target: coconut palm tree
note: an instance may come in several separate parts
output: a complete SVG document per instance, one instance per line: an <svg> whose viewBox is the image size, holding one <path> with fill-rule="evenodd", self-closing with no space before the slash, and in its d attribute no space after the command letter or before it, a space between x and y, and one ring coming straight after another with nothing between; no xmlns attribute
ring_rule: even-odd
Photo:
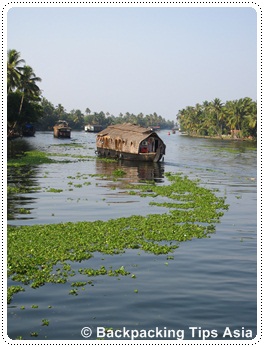
<svg viewBox="0 0 264 347"><path fill-rule="evenodd" d="M82 113L79 109L75 110L74 109L73 116L73 120L74 124L78 127L83 128L84 124L84 117Z"/></svg>
<svg viewBox="0 0 264 347"><path fill-rule="evenodd" d="M37 77L36 76L33 70L30 66L26 65L22 68L22 72L20 78L19 85L19 89L22 93L22 94L19 111L19 116L21 113L23 102L25 97L30 100L38 100L41 92L39 88L36 83L37 82L41 82L41 78Z"/></svg>
<svg viewBox="0 0 264 347"><path fill-rule="evenodd" d="M20 65L25 63L24 59L20 59L20 53L18 52L14 49L10 49L7 53L7 92L10 93L10 92L18 87L20 78L21 76L21 72L23 68L23 67Z"/></svg>
<svg viewBox="0 0 264 347"><path fill-rule="evenodd" d="M252 105L251 109L248 115L244 117L248 120L249 127L252 129L255 129L257 125L257 104L253 102Z"/></svg>
<svg viewBox="0 0 264 347"><path fill-rule="evenodd" d="M243 125L246 129L248 125L249 131L249 135L252 136L256 137L257 135L257 103L253 101L249 98L246 98L246 101L244 98L244 103L246 104L245 109L246 107L246 115L244 116L244 120Z"/></svg>
<svg viewBox="0 0 264 347"><path fill-rule="evenodd" d="M88 107L87 107L85 111L86 115L90 115L91 111Z"/></svg>
<svg viewBox="0 0 264 347"><path fill-rule="evenodd" d="M56 111L55 109L58 119L63 119L66 112L66 111L62 104L58 104L56 107Z"/></svg>
<svg viewBox="0 0 264 347"><path fill-rule="evenodd" d="M215 130L218 136L222 137L223 129L223 123L225 118L224 107L223 109L223 104L220 99L216 98L215 98L211 104L210 106L210 110L212 115L212 124L215 128Z"/></svg>
<svg viewBox="0 0 264 347"><path fill-rule="evenodd" d="M231 129L231 130L235 131L233 130L241 131L242 127L242 123L244 119L244 117L248 114L250 109L248 97L244 99L241 99L233 101L228 103L228 113L229 117L227 122Z"/></svg>

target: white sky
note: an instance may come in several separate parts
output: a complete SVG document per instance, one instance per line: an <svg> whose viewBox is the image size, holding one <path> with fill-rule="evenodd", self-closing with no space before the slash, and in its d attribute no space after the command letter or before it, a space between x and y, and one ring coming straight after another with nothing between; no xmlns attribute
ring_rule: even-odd
<svg viewBox="0 0 264 347"><path fill-rule="evenodd" d="M55 105L62 104L68 112L74 109L79 109L84 113L87 107L93 112L108 112L116 116L121 112L140 113L148 114L155 112L165 118L173 120L180 109L217 98L223 102L248 97L257 100L257 11L250 7L227 7L182 8L176 7L72 7L68 8L60 7L12 7L7 14L7 49L16 49L42 80L39 86L43 91L43 96Z"/></svg>

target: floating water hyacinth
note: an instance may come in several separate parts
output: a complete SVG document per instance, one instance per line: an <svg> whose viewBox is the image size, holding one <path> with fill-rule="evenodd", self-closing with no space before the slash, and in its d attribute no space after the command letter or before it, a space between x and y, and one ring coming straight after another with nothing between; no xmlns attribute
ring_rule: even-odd
<svg viewBox="0 0 264 347"><path fill-rule="evenodd" d="M158 255L171 253L178 247L180 242L190 240L194 238L205 238L215 231L215 223L219 222L224 210L228 208L223 197L217 197L213 191L200 186L198 181L193 181L179 174L166 173L169 185L162 185L144 184L129 186L133 193L154 198L151 204L168 208L168 212L161 214L152 214L145 216L134 215L130 217L113 219L106 221L82 222L24 226L8 226L8 276L12 279L35 288L49 282L56 283L66 283L68 277L74 275L67 261L78 262L91 258L94 252L100 252L106 254L115 254L122 253L129 249L137 249ZM99 269L82 269L79 271L91 276L104 275L114 276L131 274L123 266L115 270L103 268ZM13 285L9 292L9 303L13 294L22 288L16 290ZM55 270L61 263L62 269ZM157 198L163 198L161 203Z"/></svg>

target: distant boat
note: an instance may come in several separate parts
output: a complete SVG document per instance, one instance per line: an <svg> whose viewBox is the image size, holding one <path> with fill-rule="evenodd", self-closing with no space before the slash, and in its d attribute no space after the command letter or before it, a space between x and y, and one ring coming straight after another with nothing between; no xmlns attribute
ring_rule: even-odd
<svg viewBox="0 0 264 347"><path fill-rule="evenodd" d="M175 131L180 131L180 128L177 122L176 124L172 129L172 133L174 134L177 132Z"/></svg>
<svg viewBox="0 0 264 347"><path fill-rule="evenodd" d="M127 160L133 160L157 162L161 160L165 154L166 146L159 136L150 128L146 128L129 123L125 123L123 124L112 125L97 134L96 143L98 156L104 157L117 158Z"/></svg>
<svg viewBox="0 0 264 347"><path fill-rule="evenodd" d="M35 128L32 124L28 123L24 125L22 129L22 136L29 137L34 136L35 134Z"/></svg>
<svg viewBox="0 0 264 347"><path fill-rule="evenodd" d="M84 128L85 132L101 132L99 131L103 130L103 126L98 124L94 125L89 124L84 126L86 127Z"/></svg>
<svg viewBox="0 0 264 347"><path fill-rule="evenodd" d="M150 128L151 130L156 132L159 131L160 131L160 126L151 126Z"/></svg>
<svg viewBox="0 0 264 347"><path fill-rule="evenodd" d="M53 128L54 132L54 137L61 138L70 138L71 136L71 129L66 121L63 120L59 120L54 126Z"/></svg>

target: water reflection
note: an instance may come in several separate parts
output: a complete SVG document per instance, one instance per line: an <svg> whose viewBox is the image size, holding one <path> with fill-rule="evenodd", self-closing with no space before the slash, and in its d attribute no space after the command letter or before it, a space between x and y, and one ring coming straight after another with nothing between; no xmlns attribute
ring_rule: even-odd
<svg viewBox="0 0 264 347"><path fill-rule="evenodd" d="M22 138L18 138L16 139L7 141L7 158L9 159L14 158L21 155L25 152L34 149L30 143L26 140Z"/></svg>
<svg viewBox="0 0 264 347"><path fill-rule="evenodd" d="M127 181L133 182L137 182L142 180L147 181L149 180L158 183L164 182L164 163L159 162L159 163L146 162L126 161L111 162L107 162L100 160L96 160L96 174L104 176L111 176L114 170L121 169L125 172L125 177Z"/></svg>
<svg viewBox="0 0 264 347"><path fill-rule="evenodd" d="M40 188L38 182L37 178L39 170L37 167L28 166L14 167L12 166L7 168L7 176L8 184L7 191L8 195L7 202L7 210L8 220L21 219L33 219L30 215L32 208L28 208L28 205L34 203L32 202L37 202L37 198L31 195L35 192Z"/></svg>

